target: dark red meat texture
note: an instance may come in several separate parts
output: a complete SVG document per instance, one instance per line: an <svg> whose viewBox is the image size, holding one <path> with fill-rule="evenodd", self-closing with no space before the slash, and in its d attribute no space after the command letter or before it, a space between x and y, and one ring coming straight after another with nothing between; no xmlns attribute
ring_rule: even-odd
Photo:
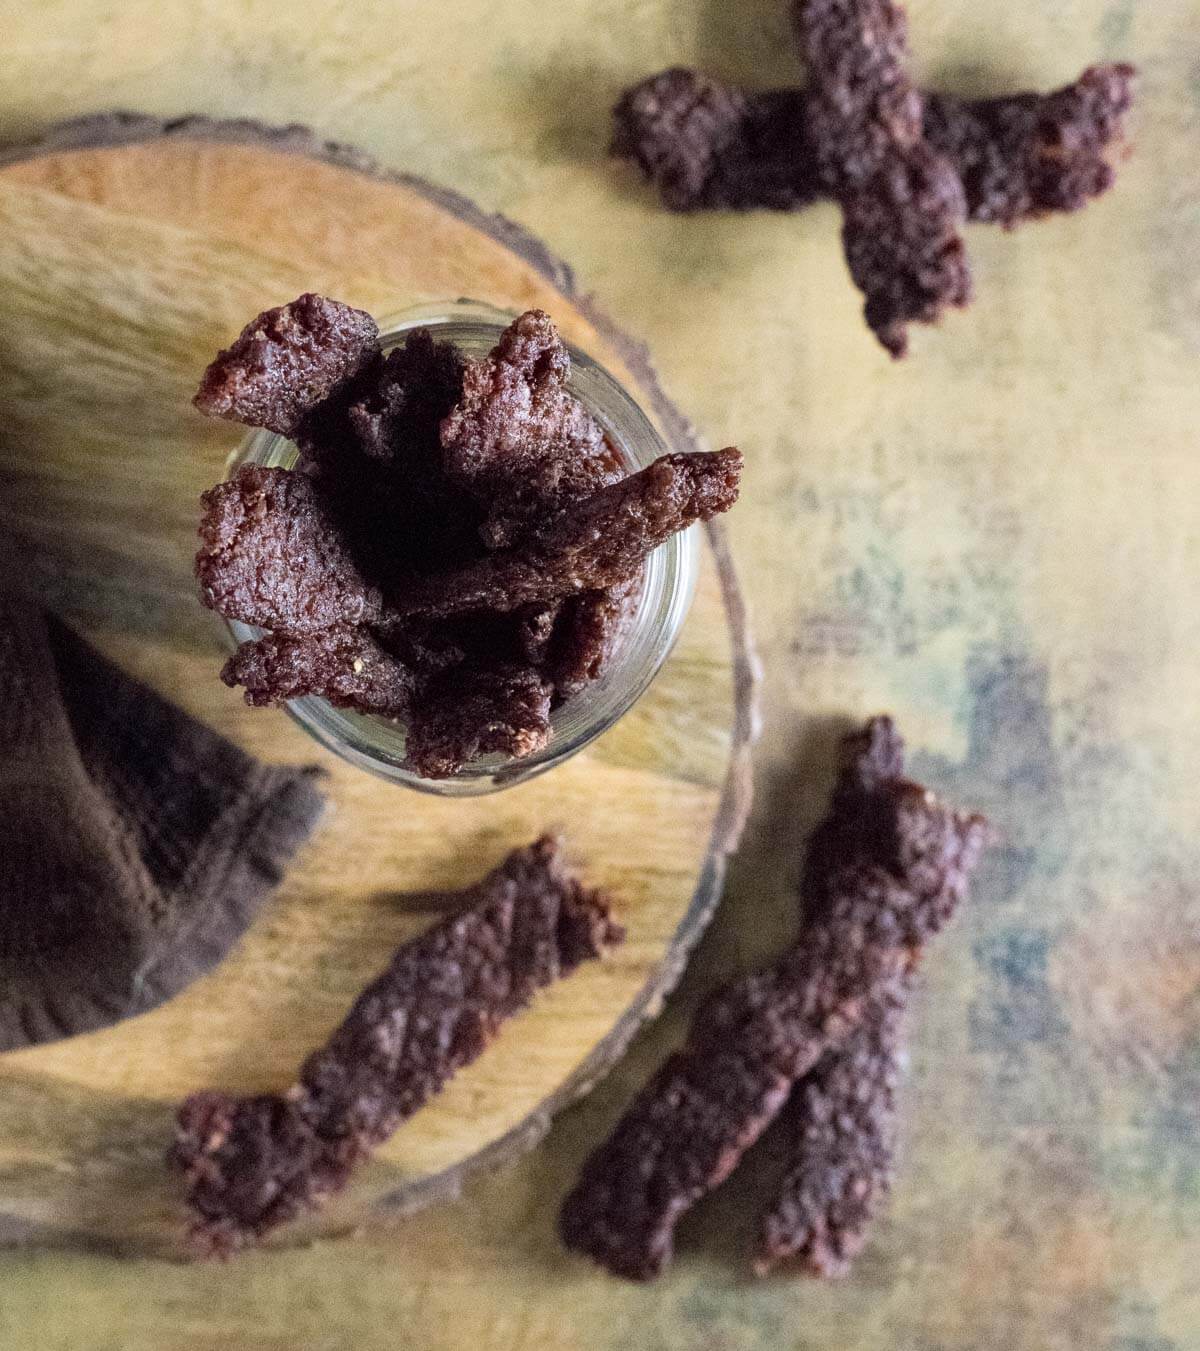
<svg viewBox="0 0 1200 1351"><path fill-rule="evenodd" d="M904 982L870 1007L861 1025L838 1047L830 1051L796 1085L782 1113L781 1135L785 1172L770 1206L761 1219L754 1268L762 1276L782 1262L792 1261L809 1274L826 1278L844 1277L865 1243L871 1222L890 1189L896 1145L898 1098L908 983Z"/></svg>
<svg viewBox="0 0 1200 1351"><path fill-rule="evenodd" d="M725 1178L782 1107L794 1083L858 1030L875 1005L902 1002L924 945L950 920L989 835L983 819L948 810L933 794L901 777L902 745L889 719L880 718L845 743L844 762L829 816L815 835L803 883L809 916L800 943L772 967L735 982L701 1007L684 1048L672 1056L636 1099L608 1140L591 1156L560 1214L560 1231L566 1245L588 1255L615 1273L640 1281L657 1276L670 1260L675 1225L682 1214Z"/></svg>
<svg viewBox="0 0 1200 1351"><path fill-rule="evenodd" d="M797 41L809 73L809 133L820 172L844 208L843 240L852 277L865 296L864 317L883 345L895 357L905 355L909 322L935 322L946 308L966 305L971 295L970 275L960 229L966 218L966 195L951 163L923 139L923 102L908 73L907 24L902 6L894 0L794 0L793 15Z"/></svg>
<svg viewBox="0 0 1200 1351"><path fill-rule="evenodd" d="M266 311L249 324L230 347L220 353L206 371L194 404L206 414L269 429L285 436L294 436L307 415L351 380L379 351L379 330L370 315L342 303L309 293L284 306Z"/></svg>
<svg viewBox="0 0 1200 1351"><path fill-rule="evenodd" d="M375 337L352 350L357 310L306 295L259 317L210 369L197 402L211 412L226 409L213 390L240 390L233 415L252 418L249 389L278 398L290 379L296 382L294 402L267 425L291 427L298 449L296 469L249 467L205 494L196 567L204 603L225 616L271 631L238 651L221 673L255 707L312 695L357 712L406 720L409 764L426 777L446 777L480 755L528 756L546 745L551 735L550 709L604 674L628 631L646 555L672 533L732 505L741 455L667 456L645 472L622 479L619 458L595 421L569 392L570 356L547 315L533 310L511 323L488 358L467 363L454 347L417 328L385 357Z"/></svg>
<svg viewBox="0 0 1200 1351"><path fill-rule="evenodd" d="M495 664L478 668L461 666L430 682L410 708L405 749L409 761L424 778L437 779L453 775L459 767L483 755L498 753L522 759L545 747L550 739L551 687L536 667Z"/></svg>
<svg viewBox="0 0 1200 1351"><path fill-rule="evenodd" d="M739 450L729 448L713 453L681 453L665 455L644 470L601 488L580 502L562 509L543 523L529 528L517 546L496 552L453 572L420 579L388 598L389 615L450 615L481 608L504 612L622 583L639 573L646 556L674 533L729 509L736 500L743 460Z"/></svg>
<svg viewBox="0 0 1200 1351"><path fill-rule="evenodd" d="M536 993L623 939L605 894L589 889L564 865L559 841L546 837L511 854L499 868L457 897L460 912L398 950L387 970L361 994L330 1040L307 1060L295 1085L283 1094L240 1098L209 1092L190 1097L180 1108L170 1162L184 1175L193 1241L201 1252L227 1254L262 1237L344 1186L353 1168L487 1047L506 1020L528 1005Z"/></svg>
<svg viewBox="0 0 1200 1351"><path fill-rule="evenodd" d="M533 309L513 321L488 357L465 364L461 399L440 425L445 469L451 480L474 496L488 510L482 536L490 549L512 544L527 524L621 476L621 467L597 422L567 388L571 367L569 354L548 314Z"/></svg>
<svg viewBox="0 0 1200 1351"><path fill-rule="evenodd" d="M635 576L604 589L585 592L564 602L545 660L546 673L554 687L556 700L561 702L600 678L608 668L631 627L642 589L642 576L640 572Z"/></svg>
<svg viewBox="0 0 1200 1351"><path fill-rule="evenodd" d="M367 628L330 628L308 636L267 635L257 641L244 643L222 669L221 678L228 686L244 686L246 703L259 707L307 696L319 696L338 706L388 717L402 717L408 712L416 678L412 670L380 646Z"/></svg>
<svg viewBox="0 0 1200 1351"><path fill-rule="evenodd" d="M361 574L314 483L304 475L277 468L246 466L231 480L216 485L202 496L201 547L195 562L203 603L226 617L292 635L307 635L329 627L355 625L370 621L379 611L379 594Z"/></svg>
<svg viewBox="0 0 1200 1351"><path fill-rule="evenodd" d="M833 193L818 165L809 128L809 93L804 89L745 92L690 70L675 68L650 77L628 91L614 109L613 153L636 162L671 210L728 209L796 210ZM1051 212L1078 210L1111 187L1115 177L1113 162L1125 138L1137 78L1133 66L1119 64L1090 67L1077 82L1049 94L1027 93L971 101L931 92L923 93L925 137L931 146L950 161L963 184L969 220L1013 226Z"/></svg>

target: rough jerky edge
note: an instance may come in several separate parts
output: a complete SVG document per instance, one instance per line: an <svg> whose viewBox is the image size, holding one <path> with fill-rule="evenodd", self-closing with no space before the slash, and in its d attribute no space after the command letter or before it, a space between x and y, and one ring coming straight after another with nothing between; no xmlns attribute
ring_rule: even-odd
<svg viewBox="0 0 1200 1351"><path fill-rule="evenodd" d="M379 351L379 331L370 314L308 292L287 305L263 312L248 324L230 347L222 351L206 370L194 402L200 412L293 436L311 411L354 377Z"/></svg>
<svg viewBox="0 0 1200 1351"><path fill-rule="evenodd" d="M621 476L620 464L610 452L599 424L566 387L571 367L569 354L548 314L533 309L513 320L488 356L464 365L461 400L443 419L440 432L446 475L488 509L481 535L490 549L512 544L525 525Z"/></svg>
<svg viewBox="0 0 1200 1351"><path fill-rule="evenodd" d="M983 818L958 814L944 808L932 793L901 778L902 745L889 719L879 718L844 743L844 761L829 816L815 834L803 883L811 917L799 945L772 967L736 981L700 1008L683 1049L672 1056L636 1099L606 1143L592 1154L559 1216L562 1241L619 1275L642 1281L658 1275L670 1260L675 1223L686 1210L724 1179L781 1108L793 1084L859 1027L874 1003L901 999L922 947L953 915L988 836Z"/></svg>
<svg viewBox="0 0 1200 1351"><path fill-rule="evenodd" d="M492 666L470 670L456 669L429 684L412 704L406 729L406 759L415 772L430 780L451 777L465 764L484 754L499 753L522 759L545 747L550 739L551 687L534 667Z"/></svg>
<svg viewBox="0 0 1200 1351"><path fill-rule="evenodd" d="M379 593L364 580L314 485L306 476L279 468L243 466L234 477L202 495L201 544L195 563L203 604L227 617L287 634L306 635L336 625L354 625L371 620L379 609Z"/></svg>
<svg viewBox="0 0 1200 1351"><path fill-rule="evenodd" d="M334 628L301 638L274 634L241 645L222 670L221 678L228 686L244 686L246 703L254 707L268 706L296 698L314 696L325 698L333 705L385 717L401 717L407 714L415 685L415 673L377 643L368 630Z"/></svg>
<svg viewBox="0 0 1200 1351"><path fill-rule="evenodd" d="M761 1277L789 1258L810 1274L828 1279L845 1276L865 1242L873 1217L890 1190L895 1158L897 1099L904 1045L905 999L892 997L873 1004L862 1024L842 1045L828 1052L811 1072L797 1083L781 1115L785 1171L773 1202L761 1219L753 1269ZM907 982L898 991L907 996Z"/></svg>
<svg viewBox="0 0 1200 1351"><path fill-rule="evenodd" d="M630 89L614 108L613 154L636 162L668 209L796 210L834 194L818 165L809 128L809 93L804 88L746 92L681 67L652 76ZM1136 68L1127 64L1092 66L1074 83L1046 95L1030 92L973 101L929 92L923 94L925 140L950 161L964 188L969 220L1013 226L1055 211L1076 211L1112 186L1114 152L1124 140L1136 82Z"/></svg>
<svg viewBox="0 0 1200 1351"><path fill-rule="evenodd" d="M892 357L903 357L907 348L906 326L911 322L935 322L946 308L965 306L971 295L970 276L960 229L966 218L966 196L951 163L923 140L923 108L920 96L908 73L907 21L898 0L793 0L793 21L798 45L810 76L808 131L821 173L844 209L843 240L851 275L865 297L864 316Z"/></svg>
<svg viewBox="0 0 1200 1351"><path fill-rule="evenodd" d="M477 562L445 574L419 579L388 599L383 620L419 615L438 616L486 609L508 612L528 604L539 604L618 584L637 574L648 554L676 532L729 509L736 500L743 460L736 447L717 451L665 455L642 471L605 486L581 502L564 508L542 525L530 527L517 546L489 554Z"/></svg>
<svg viewBox="0 0 1200 1351"><path fill-rule="evenodd" d="M180 1107L170 1164L186 1178L192 1242L203 1254L228 1255L321 1202L344 1185L354 1167L488 1046L504 1020L528 1005L535 993L622 940L624 932L611 918L608 897L585 887L563 864L558 840L547 837L512 853L494 872L461 894L463 911L399 949L386 972L363 992L325 1046L306 1061L297 1083L285 1094L238 1098L211 1092L194 1095Z"/></svg>

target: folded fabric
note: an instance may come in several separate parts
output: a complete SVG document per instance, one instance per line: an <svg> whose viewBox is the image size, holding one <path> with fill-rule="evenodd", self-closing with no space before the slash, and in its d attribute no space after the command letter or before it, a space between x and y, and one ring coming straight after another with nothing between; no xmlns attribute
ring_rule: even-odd
<svg viewBox="0 0 1200 1351"><path fill-rule="evenodd" d="M116 667L58 620L23 599L0 591L0 1034L0 1050L44 1042L114 1023L163 1002L216 964L245 930L322 812L315 769L265 766Z"/></svg>

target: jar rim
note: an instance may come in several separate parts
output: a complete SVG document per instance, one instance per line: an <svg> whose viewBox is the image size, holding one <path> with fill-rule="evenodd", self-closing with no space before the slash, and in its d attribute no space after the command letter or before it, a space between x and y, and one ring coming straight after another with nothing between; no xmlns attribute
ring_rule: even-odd
<svg viewBox="0 0 1200 1351"><path fill-rule="evenodd" d="M698 567L698 532L694 526L669 538L647 557L639 602L628 630L605 672L551 712L551 737L544 748L522 759L493 753L470 762L449 778L426 779L405 765L404 727L399 721L337 708L316 695L286 701L284 710L314 739L344 760L391 783L439 796L468 796L499 791L546 772L590 745L630 710L654 680L672 650L693 598ZM663 436L625 386L587 352L567 342L572 365L568 386L606 431L631 473L646 467L670 449ZM397 346L412 329L426 327L475 356L489 350L516 314L483 302L463 298L450 303L418 305L384 317L379 324L384 351ZM276 433L258 430L247 437L227 460L226 478L248 464L290 467L297 455L294 443ZM230 619L226 627L235 644L261 637L265 630Z"/></svg>

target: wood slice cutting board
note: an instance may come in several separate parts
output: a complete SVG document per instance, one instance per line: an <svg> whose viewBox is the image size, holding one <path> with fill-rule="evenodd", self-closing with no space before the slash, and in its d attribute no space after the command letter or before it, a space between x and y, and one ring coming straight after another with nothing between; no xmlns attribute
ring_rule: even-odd
<svg viewBox="0 0 1200 1351"><path fill-rule="evenodd" d="M406 1206L453 1192L467 1169L507 1157L537 1140L554 1110L587 1088L661 1002L712 911L748 806L754 673L737 586L720 529L709 528L697 599L676 651L646 698L588 751L545 777L488 798L443 801L384 784L320 751L280 710L254 711L218 682L220 631L196 601L191 569L199 492L219 477L239 429L202 420L188 403L204 364L255 312L312 288L383 315L420 303L470 296L514 311L537 305L639 396L673 445L694 447L691 429L660 392L643 354L575 292L569 271L517 228L425 183L375 173L350 151L250 125L113 117L76 124L0 170L0 525L21 544L34 588L119 663L257 755L275 761L319 761L330 773L331 813L263 915L219 969L155 1012L94 1034L0 1057L0 1237L100 1241L121 1250L176 1251L180 1229L179 1191L162 1166L176 1101L206 1085L253 1092L283 1087L396 947L435 918L418 894L462 886L547 827L561 827L588 877L614 891L630 937L611 961L582 970L510 1025L486 1055L400 1131L324 1216L284 1233L280 1243L357 1224L383 1199Z"/></svg>

